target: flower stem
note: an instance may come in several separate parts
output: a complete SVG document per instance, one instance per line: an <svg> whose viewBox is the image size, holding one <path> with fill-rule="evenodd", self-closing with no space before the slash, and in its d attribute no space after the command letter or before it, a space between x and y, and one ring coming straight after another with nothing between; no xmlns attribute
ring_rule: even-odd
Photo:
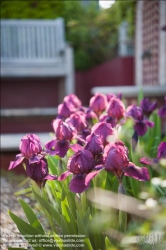
<svg viewBox="0 0 166 250"><path fill-rule="evenodd" d="M118 227L120 231L125 232L127 227L127 213L123 211L126 205L126 201L125 196L126 192L124 187L122 183L119 183L118 191L118 195L119 211L119 218Z"/></svg>

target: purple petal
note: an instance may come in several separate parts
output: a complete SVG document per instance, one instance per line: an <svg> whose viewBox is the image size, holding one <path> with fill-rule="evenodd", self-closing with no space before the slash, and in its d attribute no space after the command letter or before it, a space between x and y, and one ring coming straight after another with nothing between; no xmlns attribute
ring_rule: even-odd
<svg viewBox="0 0 166 250"><path fill-rule="evenodd" d="M147 158L141 158L140 161L140 163L147 165L153 165L157 163L158 163L158 159L156 158L151 159Z"/></svg>
<svg viewBox="0 0 166 250"><path fill-rule="evenodd" d="M45 155L34 155L30 157L29 160L29 164L31 164L39 162L44 156Z"/></svg>
<svg viewBox="0 0 166 250"><path fill-rule="evenodd" d="M63 174L58 177L58 181L62 181L66 179L68 176L72 174L72 171L71 173L68 169L67 171L63 173Z"/></svg>
<svg viewBox="0 0 166 250"><path fill-rule="evenodd" d="M105 167L101 164L99 165L97 165L93 168L98 171L99 170L103 169Z"/></svg>
<svg viewBox="0 0 166 250"><path fill-rule="evenodd" d="M65 156L69 148L70 144L71 143L67 140L55 140L54 149L49 151L48 153L51 155L57 155L62 158L63 157Z"/></svg>
<svg viewBox="0 0 166 250"><path fill-rule="evenodd" d="M138 167L133 164L134 163L129 162L129 163L128 167L124 168L123 170L125 174L125 176L129 176L140 181L148 181L150 179L150 175L148 169L145 167Z"/></svg>
<svg viewBox="0 0 166 250"><path fill-rule="evenodd" d="M56 142L55 138L54 140L52 140L49 142L45 144L45 148L48 149L52 149L52 147L54 147L56 143Z"/></svg>
<svg viewBox="0 0 166 250"><path fill-rule="evenodd" d="M46 151L47 153L48 154L50 155L53 156L57 153L53 150L48 150Z"/></svg>
<svg viewBox="0 0 166 250"><path fill-rule="evenodd" d="M148 158L141 158L140 161L140 163L147 165L149 165L153 164L153 160Z"/></svg>
<svg viewBox="0 0 166 250"><path fill-rule="evenodd" d="M166 105L165 105L158 110L158 115L161 117L165 117L166 115Z"/></svg>
<svg viewBox="0 0 166 250"><path fill-rule="evenodd" d="M38 182L42 181L48 174L48 167L46 159L41 159L41 161L33 164L26 163L26 171L28 176L35 181Z"/></svg>
<svg viewBox="0 0 166 250"><path fill-rule="evenodd" d="M137 122L134 127L134 128L137 132L139 136L143 136L146 132L147 131L147 127L145 123L141 122Z"/></svg>
<svg viewBox="0 0 166 250"><path fill-rule="evenodd" d="M90 172L90 173L86 175L85 180L85 184L88 185L90 184L91 179L93 179L101 170L100 171L96 171Z"/></svg>
<svg viewBox="0 0 166 250"><path fill-rule="evenodd" d="M57 180L58 178L58 176L49 174L43 179L48 180Z"/></svg>
<svg viewBox="0 0 166 250"><path fill-rule="evenodd" d="M21 156L17 158L16 161L11 161L9 166L8 170L10 170L14 168L20 164L24 159L24 158L25 157Z"/></svg>
<svg viewBox="0 0 166 250"><path fill-rule="evenodd" d="M153 102L152 104L151 102L150 109L151 111L155 110L157 107L157 102Z"/></svg>
<svg viewBox="0 0 166 250"><path fill-rule="evenodd" d="M77 193L81 193L85 191L89 188L91 179L95 177L100 171L96 171L92 172L88 173L90 174L84 175L75 175L72 179L69 185L70 190L73 192Z"/></svg>
<svg viewBox="0 0 166 250"><path fill-rule="evenodd" d="M70 148L76 153L80 150L83 150L83 147L79 144L70 144Z"/></svg>
<svg viewBox="0 0 166 250"><path fill-rule="evenodd" d="M85 143L85 140L79 136L74 137L79 141L83 143Z"/></svg>
<svg viewBox="0 0 166 250"><path fill-rule="evenodd" d="M27 175L31 178L33 178L34 171L35 167L32 165L28 165L30 164L26 163L26 171ZM41 172L40 170L39 172ZM41 179L42 179L42 178L41 177Z"/></svg>
<svg viewBox="0 0 166 250"><path fill-rule="evenodd" d="M69 142L68 140L58 140L60 141L56 141L56 144L54 149L54 153L59 156L62 157L64 157L66 154L69 148L70 143Z"/></svg>
<svg viewBox="0 0 166 250"><path fill-rule="evenodd" d="M72 179L69 185L70 190L75 193L81 193L89 188L89 186L85 184L85 176L87 175L75 175Z"/></svg>
<svg viewBox="0 0 166 250"><path fill-rule="evenodd" d="M145 121L146 125L152 128L153 126L154 128L154 122L146 120Z"/></svg>

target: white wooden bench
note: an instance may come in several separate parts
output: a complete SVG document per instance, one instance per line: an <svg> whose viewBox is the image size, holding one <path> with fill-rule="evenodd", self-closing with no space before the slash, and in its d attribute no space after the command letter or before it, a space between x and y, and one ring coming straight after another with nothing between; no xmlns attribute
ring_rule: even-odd
<svg viewBox="0 0 166 250"><path fill-rule="evenodd" d="M149 97L161 97L165 95L166 95L166 86L115 86L98 86L100 87L95 87L91 89L91 94L99 93L106 94L116 94L122 93L122 96L126 98L134 98L138 96L139 92L142 90L144 94L144 96Z"/></svg>
<svg viewBox="0 0 166 250"><path fill-rule="evenodd" d="M22 137L26 135L26 133L16 133L14 134L1 134L1 152L7 152L18 151L19 153L19 148L20 142ZM40 139L43 146L49 141L53 138L49 133L34 133L39 136Z"/></svg>
<svg viewBox="0 0 166 250"><path fill-rule="evenodd" d="M1 20L1 77L56 77L60 79L61 90L59 95L63 95L61 99L66 95L75 92L74 81L73 51L71 47L67 44L65 40L64 27L64 20L61 18L53 20Z"/></svg>
<svg viewBox="0 0 166 250"><path fill-rule="evenodd" d="M64 20L61 18L53 20L1 20L1 78L10 79L16 79L44 77L52 77L56 78L55 84L58 84L58 99L62 100L64 96L75 92L74 75L73 52L72 48L68 44L65 39L65 33ZM41 119L50 118L50 124L51 122L51 118L57 114L57 107L31 108L12 108L14 103L11 103L11 108L3 108L1 111L1 119L4 121L10 122L12 129L12 121L22 119L26 120L33 118L44 117ZM1 151L15 151L19 150L19 144L21 139L26 133L11 133L9 134L1 134ZM50 140L49 133L38 133L43 143ZM3 95L3 88L0 93Z"/></svg>

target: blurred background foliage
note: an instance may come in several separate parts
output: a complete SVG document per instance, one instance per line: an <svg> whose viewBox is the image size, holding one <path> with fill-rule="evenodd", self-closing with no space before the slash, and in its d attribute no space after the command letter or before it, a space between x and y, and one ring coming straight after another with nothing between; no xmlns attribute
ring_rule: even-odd
<svg viewBox="0 0 166 250"><path fill-rule="evenodd" d="M1 19L52 19L60 17L63 17L65 21L66 37L67 40L74 49L75 69L78 70L85 70L111 59L117 55L118 47L118 27L124 20L128 22L129 26L129 36L134 37L135 17L135 10L136 0L126 1L116 1L109 9L101 9L97 7L97 3L93 1L87 6L83 6L80 0L70 1L44 1L40 0L36 1L13 1L1 0Z"/></svg>

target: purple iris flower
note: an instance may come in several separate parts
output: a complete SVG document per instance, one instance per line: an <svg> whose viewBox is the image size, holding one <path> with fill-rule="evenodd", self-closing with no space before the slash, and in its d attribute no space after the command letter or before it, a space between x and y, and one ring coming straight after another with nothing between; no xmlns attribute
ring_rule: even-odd
<svg viewBox="0 0 166 250"><path fill-rule="evenodd" d="M98 160L100 157L103 151L104 147L102 143L102 141L101 137L95 134L93 134L89 139L88 141L88 136L86 140L87 142L85 146L85 149L90 151L93 155L95 160Z"/></svg>
<svg viewBox="0 0 166 250"><path fill-rule="evenodd" d="M21 140L19 148L21 152L20 154L16 155L16 159L15 161L11 161L9 166L9 170L13 169L14 168L20 164L24 159L28 159L29 160L29 164L36 163L40 161L46 154L47 153L43 150L41 142L38 136L34 134L26 134Z"/></svg>
<svg viewBox="0 0 166 250"><path fill-rule="evenodd" d="M165 105L160 108L159 107L158 114L161 118L162 117L166 117L166 103Z"/></svg>
<svg viewBox="0 0 166 250"><path fill-rule="evenodd" d="M95 122L98 121L98 118L94 111L89 108L85 111L85 118L89 126L92 126L94 124L94 120Z"/></svg>
<svg viewBox="0 0 166 250"><path fill-rule="evenodd" d="M96 93L90 100L90 102L89 107L98 115L99 115L106 109L107 105L107 98L104 94Z"/></svg>
<svg viewBox="0 0 166 250"><path fill-rule="evenodd" d="M118 93L117 98L120 98L118 99L122 100L122 93L120 93L122 92Z"/></svg>
<svg viewBox="0 0 166 250"><path fill-rule="evenodd" d="M101 114L99 118L100 123L101 122L105 122L110 123L113 128L115 127L118 121L116 117L114 118L110 116L107 114Z"/></svg>
<svg viewBox="0 0 166 250"><path fill-rule="evenodd" d="M129 106L128 107L126 111L127 116L129 116L133 118L134 120L139 121L143 120L144 116L142 109L138 106L137 106L134 104Z"/></svg>
<svg viewBox="0 0 166 250"><path fill-rule="evenodd" d="M78 97L74 94L70 94L64 97L64 102L69 103L69 102L72 103L75 108L80 108L82 104Z"/></svg>
<svg viewBox="0 0 166 250"><path fill-rule="evenodd" d="M158 147L157 158L151 158L153 159L147 158L142 158L140 159L140 163L147 165L153 165L158 163L160 159L165 158L166 158L166 142L161 142Z"/></svg>
<svg viewBox="0 0 166 250"><path fill-rule="evenodd" d="M46 149L51 151L49 153L52 155L59 155L60 157L64 157L66 154L69 148L71 140L77 135L77 133L76 129L72 126L65 122L60 119L55 119L52 124L56 137L56 139L52 140L45 144Z"/></svg>
<svg viewBox="0 0 166 250"><path fill-rule="evenodd" d="M160 158L166 158L166 142L161 142L158 147L158 152L157 156L158 160Z"/></svg>
<svg viewBox="0 0 166 250"><path fill-rule="evenodd" d="M108 103L112 98L116 98L116 95L114 94L108 94L106 95L107 99Z"/></svg>
<svg viewBox="0 0 166 250"><path fill-rule="evenodd" d="M128 106L128 107L126 111L126 116L127 116L131 117L134 121L135 123L134 128L135 132L136 130L138 134L140 136L142 136L147 132L148 128L149 127L153 127L154 125L154 123L144 118L144 116L143 112L141 108L135 105L132 105Z"/></svg>
<svg viewBox="0 0 166 250"><path fill-rule="evenodd" d="M119 98L114 97L112 98L111 98L108 104L107 108L107 112L110 117L117 118L119 120L124 116L125 112L125 107L123 103Z"/></svg>
<svg viewBox="0 0 166 250"><path fill-rule="evenodd" d="M82 142L83 144L85 144L85 141L88 135L90 135L91 134L91 130L89 128L84 129L81 134L78 135L77 139L79 141L80 140L80 142ZM81 140L80 139L81 139Z"/></svg>
<svg viewBox="0 0 166 250"><path fill-rule="evenodd" d="M151 101L147 98L145 98L141 101L140 106L145 116L149 117L153 111L157 108L157 102L149 102Z"/></svg>
<svg viewBox="0 0 166 250"><path fill-rule="evenodd" d="M58 180L61 181L65 180L69 175L73 174L73 176L70 182L69 187L71 191L77 193L81 193L88 189L89 188L91 179L95 177L99 172L99 170L97 171L91 171L94 169L95 163L93 156L91 152L87 150L81 150L83 151L79 151L69 158L67 168L69 169L65 172L60 176L59 176Z"/></svg>
<svg viewBox="0 0 166 250"><path fill-rule="evenodd" d="M108 103L112 98L117 98L121 100L122 100L122 93L118 93L117 96L114 94L107 94L106 97L107 95L107 99Z"/></svg>
<svg viewBox="0 0 166 250"><path fill-rule="evenodd" d="M105 162L104 166L106 171L111 172L115 175L116 175L120 183L122 182L122 179L123 175L128 176L129 176L140 181L146 181L150 179L150 176L147 168L145 167L139 167L135 165L133 164L135 163L130 162L128 156L128 150L127 148L122 141L116 141L115 143L111 143L106 146L104 150L104 154L103 156L105 160Z"/></svg>
<svg viewBox="0 0 166 250"><path fill-rule="evenodd" d="M70 116L70 115L76 111L76 109L74 105L70 102L68 102L64 101L62 104L58 105L58 117L61 118L66 118Z"/></svg>
<svg viewBox="0 0 166 250"><path fill-rule="evenodd" d="M67 123L73 125L71 126L75 127L78 132L82 132L83 130L87 128L87 125L85 113L81 111L78 111L74 113L75 114L69 115L71 116L67 119L66 120Z"/></svg>
<svg viewBox="0 0 166 250"><path fill-rule="evenodd" d="M114 131L111 125L112 124L110 124L106 122L98 122L100 123L96 123L91 129L91 136L90 134L87 138L87 140L91 140L93 136L93 134L95 134L100 137L104 146L108 144L109 143L108 140L108 136L114 135Z"/></svg>
<svg viewBox="0 0 166 250"><path fill-rule="evenodd" d="M26 172L29 177L37 183L37 184L40 188L44 187L45 184L47 180L55 180L59 178L55 175L52 175L48 173L48 169L47 160L44 158L39 161L39 162L31 164L30 165L27 161L26 164Z"/></svg>

